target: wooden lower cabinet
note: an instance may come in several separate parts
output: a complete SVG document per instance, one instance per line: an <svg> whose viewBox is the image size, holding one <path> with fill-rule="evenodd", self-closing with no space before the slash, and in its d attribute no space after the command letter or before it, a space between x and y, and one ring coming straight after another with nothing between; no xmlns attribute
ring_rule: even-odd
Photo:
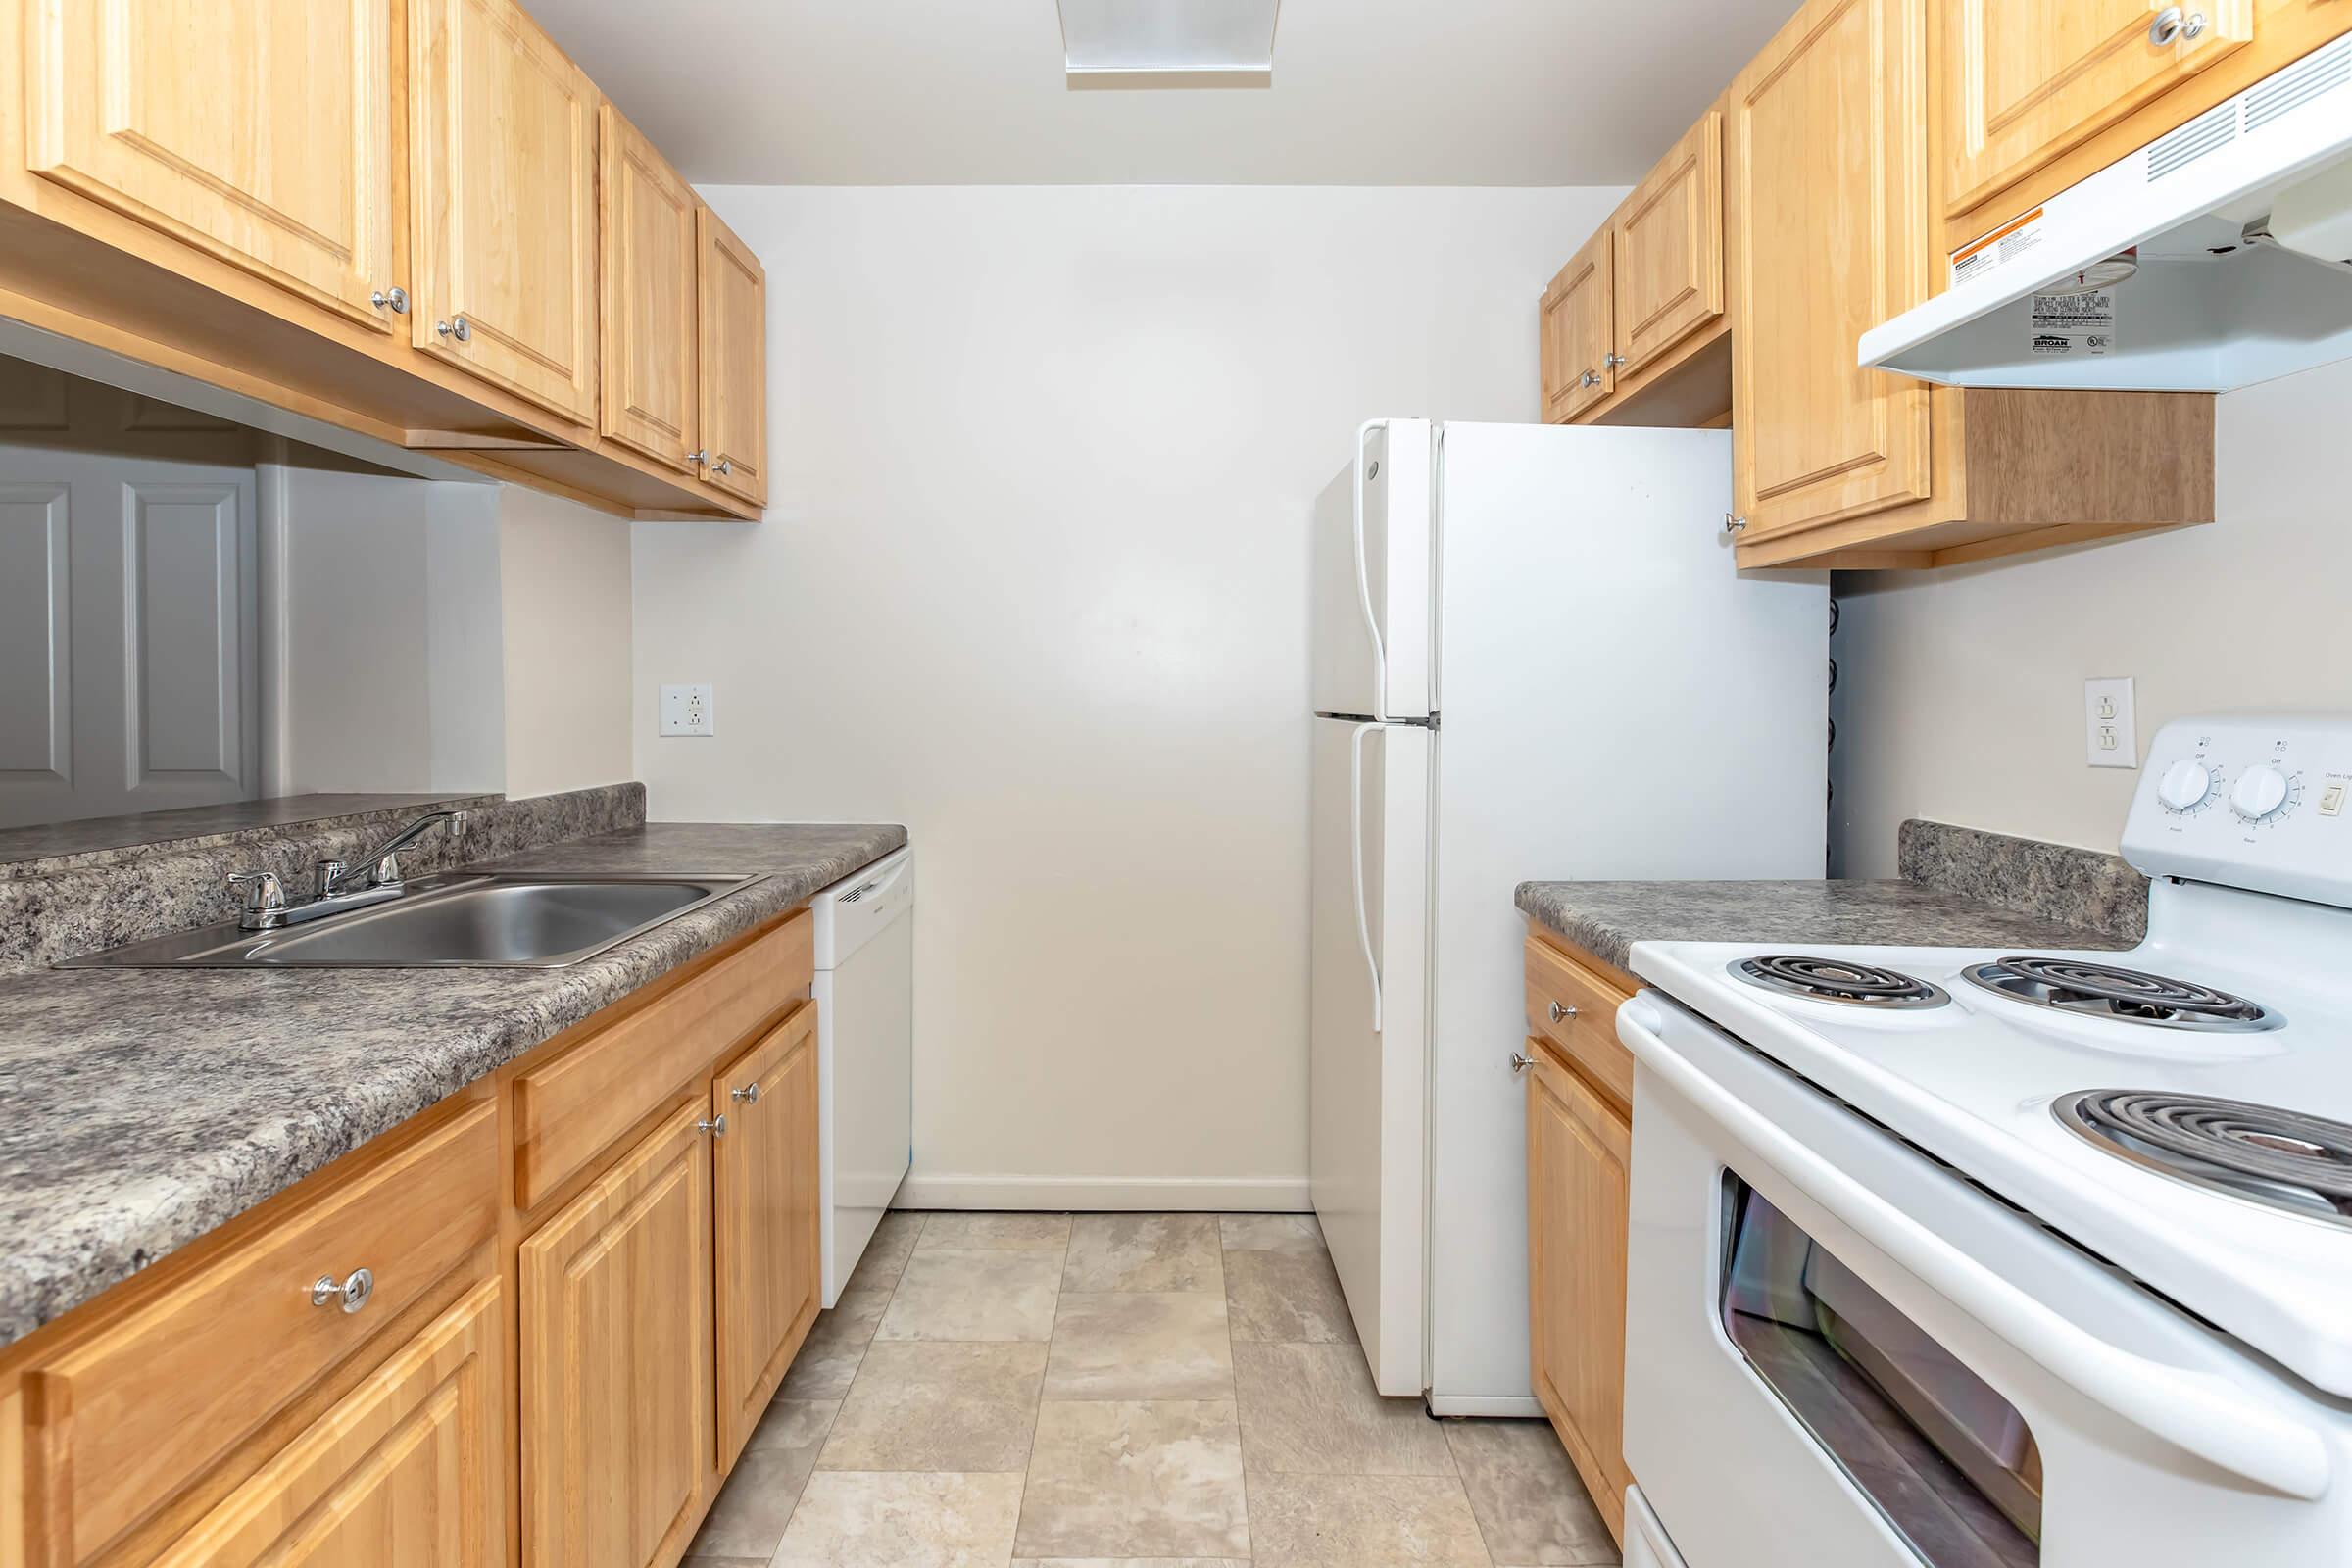
<svg viewBox="0 0 2352 1568"><path fill-rule="evenodd" d="M645 1568L678 1561L708 1506L712 1466L710 1166L703 1104L698 1100L682 1105L610 1170L521 1245L520 1258L523 1561L546 1568Z"/></svg>
<svg viewBox="0 0 2352 1568"><path fill-rule="evenodd" d="M817 1009L809 1001L735 1060L722 1067L712 1083L712 1115L725 1117L725 1133L714 1143L718 1460L727 1466L738 1456L814 1322L821 1303L820 1162L818 1157Z"/></svg>
<svg viewBox="0 0 2352 1568"><path fill-rule="evenodd" d="M506 1557L504 1285L497 1277L484 1280L408 1343L157 1560L156 1568L495 1568Z"/></svg>
<svg viewBox="0 0 2352 1568"><path fill-rule="evenodd" d="M1536 1392L1603 1519L1621 1543L1624 1535L1624 1494L1632 1480L1622 1453L1629 1177L1631 1123L1627 1115L1550 1054L1550 1048L1531 1039L1526 1051L1535 1063L1526 1073L1531 1356Z"/></svg>

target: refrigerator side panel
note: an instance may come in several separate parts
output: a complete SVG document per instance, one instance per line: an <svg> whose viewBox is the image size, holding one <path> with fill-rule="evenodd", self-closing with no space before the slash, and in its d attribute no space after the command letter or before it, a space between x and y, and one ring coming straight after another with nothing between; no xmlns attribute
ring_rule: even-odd
<svg viewBox="0 0 2352 1568"><path fill-rule="evenodd" d="M1427 730L1316 718L1312 754L1312 859L1310 1038L1310 1170L1313 1201L1376 1384L1384 1395L1418 1395L1424 1383L1426 1094L1428 1067L1426 1022L1428 817L1431 749Z"/></svg>
<svg viewBox="0 0 2352 1568"><path fill-rule="evenodd" d="M1528 1371L1523 1088L1508 1059L1526 1038L1521 971L1526 927L1511 899L1520 880L1817 877L1824 873L1827 772L1827 585L1819 577L1740 577L1715 534L1731 491L1727 432L1451 424L1446 433L1441 618L1446 688L1436 799L1432 1034L1432 1405L1449 1414L1534 1413Z"/></svg>

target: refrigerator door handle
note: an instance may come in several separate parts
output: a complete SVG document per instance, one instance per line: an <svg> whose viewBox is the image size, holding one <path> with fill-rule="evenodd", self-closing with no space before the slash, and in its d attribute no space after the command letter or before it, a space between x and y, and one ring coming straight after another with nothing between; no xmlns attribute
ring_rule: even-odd
<svg viewBox="0 0 2352 1568"><path fill-rule="evenodd" d="M1385 649L1374 607L1369 583L1365 519L1365 443L1372 430L1388 430L1391 421L1383 417L1365 420L1357 429L1353 474L1353 508L1352 518L1354 562L1359 606L1372 646L1374 661L1373 718L1387 720L1387 664Z"/></svg>
<svg viewBox="0 0 2352 1568"><path fill-rule="evenodd" d="M1375 1034L1382 1033L1383 989L1382 978L1370 937L1363 867L1363 769L1364 740L1369 733L1382 727L1378 722L1367 722L1356 725L1350 737L1350 839L1353 894L1358 936L1371 986L1372 1025Z"/></svg>

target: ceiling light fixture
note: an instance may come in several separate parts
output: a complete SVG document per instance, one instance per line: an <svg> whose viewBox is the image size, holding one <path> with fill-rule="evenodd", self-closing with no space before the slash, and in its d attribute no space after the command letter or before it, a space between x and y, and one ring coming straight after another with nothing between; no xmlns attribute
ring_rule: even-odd
<svg viewBox="0 0 2352 1568"><path fill-rule="evenodd" d="M1058 0L1069 88L1269 87L1279 0Z"/></svg>

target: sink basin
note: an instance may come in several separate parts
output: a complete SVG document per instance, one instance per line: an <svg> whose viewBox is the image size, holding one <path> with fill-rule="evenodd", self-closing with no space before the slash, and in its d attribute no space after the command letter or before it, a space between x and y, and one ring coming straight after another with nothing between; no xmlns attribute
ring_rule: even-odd
<svg viewBox="0 0 2352 1568"><path fill-rule="evenodd" d="M231 923L196 929L68 960L59 967L558 967L576 963L731 891L750 879L739 875L574 875L522 873L456 874L412 879L405 894L385 903L275 931L250 933Z"/></svg>

